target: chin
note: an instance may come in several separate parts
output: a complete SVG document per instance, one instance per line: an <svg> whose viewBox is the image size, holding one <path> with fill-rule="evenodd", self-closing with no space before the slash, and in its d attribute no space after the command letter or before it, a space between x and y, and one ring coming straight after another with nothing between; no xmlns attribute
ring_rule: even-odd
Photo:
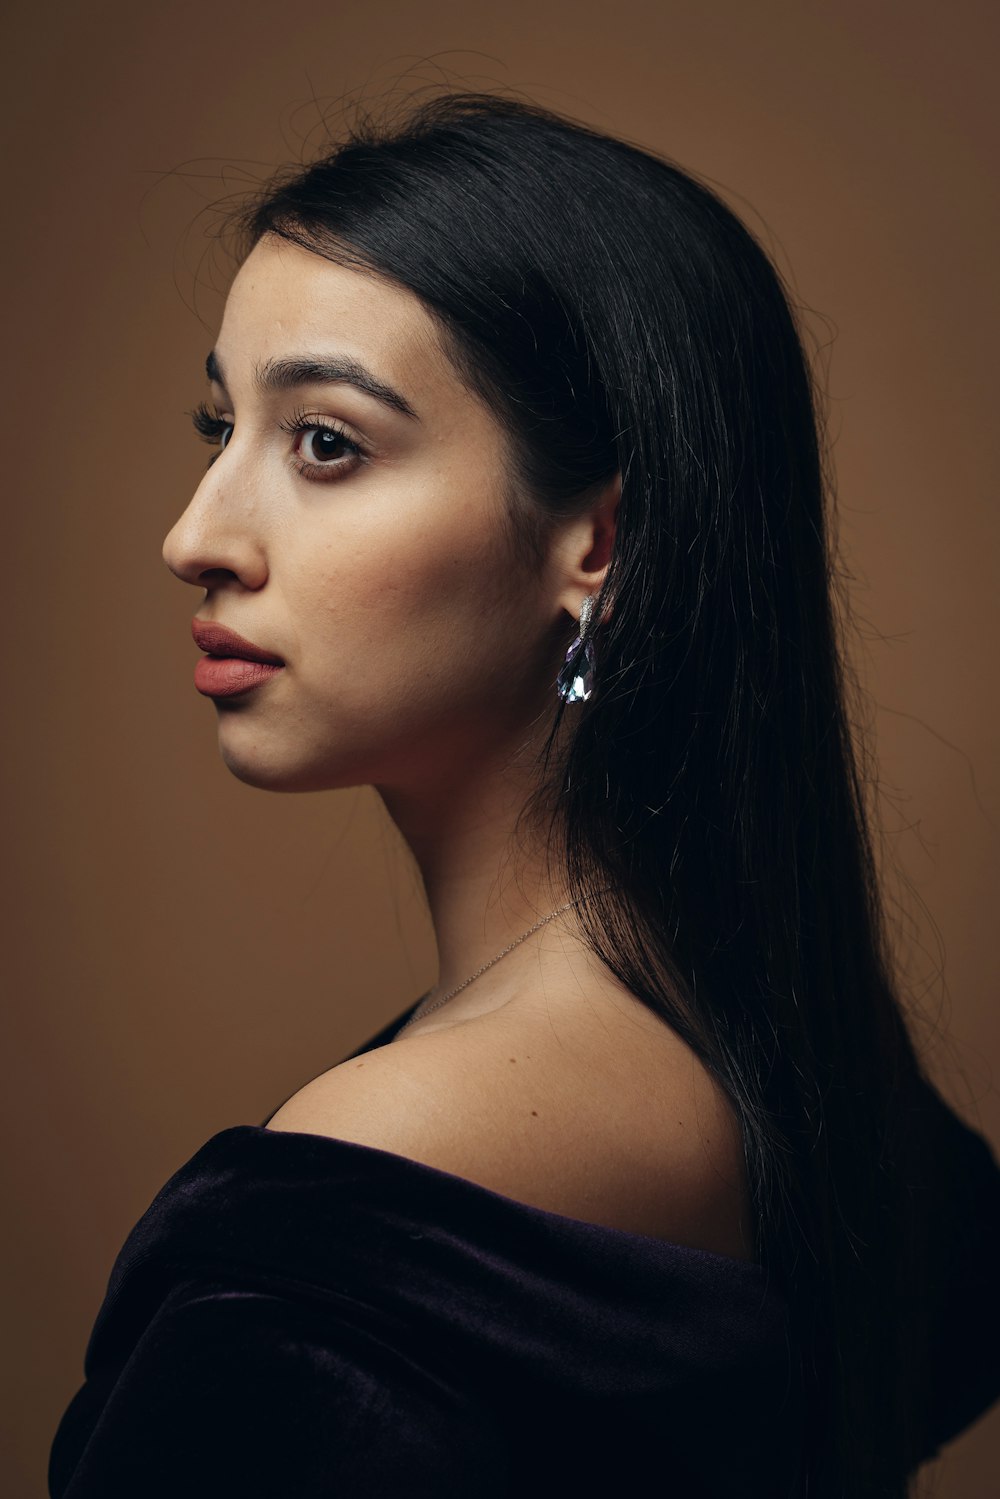
<svg viewBox="0 0 1000 1499"><path fill-rule="evenodd" d="M234 764L224 758L227 767L234 777L247 785L260 790L285 793L319 789L305 784L292 773L266 770L256 765Z"/></svg>
<svg viewBox="0 0 1000 1499"><path fill-rule="evenodd" d="M358 780L347 780L336 775L330 766L285 759L278 755L267 755L256 745L255 752L220 742L220 751L223 762L231 774L246 785L262 790L283 793L297 793L316 792L361 784Z"/></svg>

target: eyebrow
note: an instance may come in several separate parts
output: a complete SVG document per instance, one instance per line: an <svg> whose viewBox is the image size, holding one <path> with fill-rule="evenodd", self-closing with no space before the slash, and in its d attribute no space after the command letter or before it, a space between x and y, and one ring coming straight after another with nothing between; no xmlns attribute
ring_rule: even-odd
<svg viewBox="0 0 1000 1499"><path fill-rule="evenodd" d="M307 356L298 356L292 358L270 359L254 367L253 382L255 390L262 395L274 392L288 391L307 384L350 384L411 419L419 420L416 411L398 391L378 378L362 364L353 358L318 359ZM208 379L227 389L221 366L213 349L207 356L205 368Z"/></svg>

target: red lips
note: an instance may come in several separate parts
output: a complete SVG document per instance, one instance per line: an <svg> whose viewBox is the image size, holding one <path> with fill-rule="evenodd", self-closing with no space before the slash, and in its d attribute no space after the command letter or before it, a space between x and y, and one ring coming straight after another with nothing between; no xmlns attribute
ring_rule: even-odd
<svg viewBox="0 0 1000 1499"><path fill-rule="evenodd" d="M216 657L236 658L277 665L285 665L283 658L258 646L219 624L194 618L191 625L192 635L197 645L203 650Z"/></svg>

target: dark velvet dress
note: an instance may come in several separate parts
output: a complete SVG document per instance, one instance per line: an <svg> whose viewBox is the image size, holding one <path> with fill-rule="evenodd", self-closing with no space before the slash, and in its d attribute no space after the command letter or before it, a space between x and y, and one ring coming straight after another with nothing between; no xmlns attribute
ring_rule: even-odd
<svg viewBox="0 0 1000 1499"><path fill-rule="evenodd" d="M335 1138L238 1124L213 1136L169 1179L130 1233L115 1263L84 1357L85 1381L63 1414L50 1451L50 1499L448 1499L662 1492L690 1499L793 1499L802 1402L784 1297L758 1265L544 1211L404 1156ZM1000 1329L997 1250L1000 1243L1000 1168L984 1140L929 1091L937 1145L933 1176L941 1203L933 1324L938 1381L926 1427L926 1457L967 1425L1000 1394ZM388 1043L416 1004L351 1055Z"/></svg>

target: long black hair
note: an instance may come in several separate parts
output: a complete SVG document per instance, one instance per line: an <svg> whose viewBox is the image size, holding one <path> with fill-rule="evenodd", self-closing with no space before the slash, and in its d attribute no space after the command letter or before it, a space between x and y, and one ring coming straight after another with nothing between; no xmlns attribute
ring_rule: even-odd
<svg viewBox="0 0 1000 1499"><path fill-rule="evenodd" d="M759 1262L788 1292L807 1403L801 1493L815 1499L906 1495L917 1460L923 1387L921 1331L911 1300L919 1279L919 1236L907 1187L907 1108L920 1066L894 985L844 661L821 408L791 301L768 254L716 193L668 160L529 103L493 94L451 92L411 106L401 123L358 117L317 160L280 171L236 212L241 255L270 232L341 264L369 268L416 294L434 317L460 374L507 427L513 453L510 534L528 559L542 559L549 529L620 472L622 487L614 550L594 616L614 605L595 635L599 687L591 700L558 709L579 714L568 750L545 760L547 783L540 791L590 946L611 972L689 1043L731 1097L743 1129Z"/></svg>

